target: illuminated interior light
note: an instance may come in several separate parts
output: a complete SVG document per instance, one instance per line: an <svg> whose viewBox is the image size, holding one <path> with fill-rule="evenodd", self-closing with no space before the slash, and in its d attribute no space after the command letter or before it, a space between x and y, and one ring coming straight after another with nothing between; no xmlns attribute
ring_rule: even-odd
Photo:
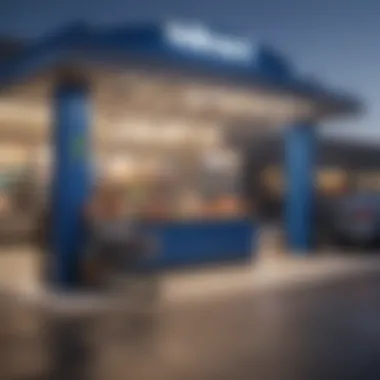
<svg viewBox="0 0 380 380"><path fill-rule="evenodd" d="M21 164L25 164L28 160L28 152L24 149L22 145L18 144L2 144L4 145L0 145L0 163L3 165L10 165L14 164L18 165Z"/></svg>
<svg viewBox="0 0 380 380"><path fill-rule="evenodd" d="M136 163L132 157L124 156L117 156L109 159L106 169L111 177L116 178L125 177L129 177L136 173Z"/></svg>
<svg viewBox="0 0 380 380"><path fill-rule="evenodd" d="M42 107L44 106L23 102L10 100L6 100L2 99L0 102L0 120L6 122L6 121L23 123L28 121L38 125L45 125L49 123L51 119L49 108L51 107Z"/></svg>
<svg viewBox="0 0 380 380"><path fill-rule="evenodd" d="M272 128L284 128L296 118L306 118L317 111L313 102L281 94L264 93L257 90L249 91L241 88L207 84L183 79L179 80L169 76L151 76L142 70L137 73L120 70L114 73L108 73L105 80L99 71L95 76L95 88L92 118L94 126L93 134L96 147L108 144L111 149L113 144L119 148L124 145L138 149L177 150L185 149L192 150L212 148L221 144L225 127L234 128L235 121L243 122L251 131L253 122L264 123ZM48 136L51 117L51 108L46 99L40 102L33 102L13 96L0 98L0 130L9 135L12 129L17 140L17 133L23 133L23 139L29 135L33 141L45 141ZM124 78L125 94L113 90L120 87L120 78ZM135 108L136 99L142 104Z"/></svg>

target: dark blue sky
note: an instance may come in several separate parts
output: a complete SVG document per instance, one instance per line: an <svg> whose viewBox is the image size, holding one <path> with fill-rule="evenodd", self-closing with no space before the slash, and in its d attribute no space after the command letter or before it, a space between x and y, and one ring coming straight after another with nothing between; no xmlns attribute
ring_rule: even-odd
<svg viewBox="0 0 380 380"><path fill-rule="evenodd" d="M33 38L74 20L83 19L96 24L128 23L128 21L177 19L200 20L222 28L226 31L250 36L253 40L269 42L289 56L302 73L313 75L334 87L343 88L360 95L365 101L368 107L367 114L362 118L349 122L345 122L334 128L334 133L380 142L380 70L380 2L376 0L183 0L70 0L62 1L48 0L0 0L0 34L22 36Z"/></svg>

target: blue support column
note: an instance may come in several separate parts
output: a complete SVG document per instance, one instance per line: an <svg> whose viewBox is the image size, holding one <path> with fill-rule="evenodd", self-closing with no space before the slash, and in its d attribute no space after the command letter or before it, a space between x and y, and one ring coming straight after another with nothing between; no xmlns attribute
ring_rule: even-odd
<svg viewBox="0 0 380 380"><path fill-rule="evenodd" d="M314 170L315 146L315 127L308 125L300 125L293 127L286 132L285 141L285 161L286 185L287 189L285 203L286 228L288 247L293 251L297 253L307 253L312 247L313 200L315 171Z"/></svg>
<svg viewBox="0 0 380 380"><path fill-rule="evenodd" d="M52 273L53 281L57 286L67 289L75 286L78 279L78 269L79 255L84 241L83 210L84 203L91 190L89 132L88 87L80 81L67 80L59 84L56 90L54 98L54 107L53 142L54 164L52 192L52 240L51 244L53 259Z"/></svg>

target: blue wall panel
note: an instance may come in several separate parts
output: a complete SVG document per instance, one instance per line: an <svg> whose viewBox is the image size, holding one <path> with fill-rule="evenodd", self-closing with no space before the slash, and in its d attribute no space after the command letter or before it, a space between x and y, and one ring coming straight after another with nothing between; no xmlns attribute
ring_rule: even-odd
<svg viewBox="0 0 380 380"><path fill-rule="evenodd" d="M160 268L180 267L184 267L203 264L209 264L230 261L237 261L251 258L255 243L255 227L251 220L233 220L217 221L187 221L154 223L146 227L147 233L154 238L158 246L153 265Z"/></svg>

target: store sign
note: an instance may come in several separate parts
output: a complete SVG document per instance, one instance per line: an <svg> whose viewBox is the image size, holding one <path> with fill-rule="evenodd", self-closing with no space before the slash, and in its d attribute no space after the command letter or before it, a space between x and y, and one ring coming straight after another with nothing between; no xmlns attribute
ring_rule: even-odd
<svg viewBox="0 0 380 380"><path fill-rule="evenodd" d="M255 57L255 50L253 45L247 39L223 35L210 30L203 25L195 24L168 23L164 29L165 39L169 44L177 49L187 50L197 54L202 54L214 58L232 61L236 63L251 64Z"/></svg>

